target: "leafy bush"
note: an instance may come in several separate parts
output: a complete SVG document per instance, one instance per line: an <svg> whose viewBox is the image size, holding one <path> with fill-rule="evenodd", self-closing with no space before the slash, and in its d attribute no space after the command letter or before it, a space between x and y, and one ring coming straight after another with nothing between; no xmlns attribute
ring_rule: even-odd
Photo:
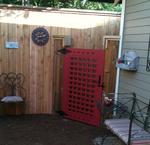
<svg viewBox="0 0 150 145"><path fill-rule="evenodd" d="M122 6L123 5L119 4L115 6L112 5L114 4L106 3L92 2L88 2L88 1L84 3L83 1L79 0L0 0L1 5L2 4L6 4L23 5L37 6L42 7L47 7L64 8L72 8L81 9L98 10L111 11L115 11L120 12L122 7Z"/></svg>

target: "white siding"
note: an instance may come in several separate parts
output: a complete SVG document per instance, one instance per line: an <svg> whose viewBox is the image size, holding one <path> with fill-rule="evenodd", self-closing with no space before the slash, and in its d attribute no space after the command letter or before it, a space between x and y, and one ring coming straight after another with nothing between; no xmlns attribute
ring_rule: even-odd
<svg viewBox="0 0 150 145"><path fill-rule="evenodd" d="M139 68L137 72L130 72L121 70L120 76L120 80L119 91L122 92L134 92L136 93L138 98L142 98L141 99L146 101L150 99L150 72L146 72L146 64L147 56L148 44L150 32L150 0L127 0L126 3L125 23L124 35L123 44L123 51L131 50L135 50L140 57L140 63Z"/></svg>

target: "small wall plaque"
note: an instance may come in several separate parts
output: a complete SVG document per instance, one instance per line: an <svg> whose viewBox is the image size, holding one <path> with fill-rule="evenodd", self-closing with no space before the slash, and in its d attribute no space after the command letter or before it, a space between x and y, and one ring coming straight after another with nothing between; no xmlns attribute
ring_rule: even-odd
<svg viewBox="0 0 150 145"><path fill-rule="evenodd" d="M5 44L5 48L14 49L19 48L19 43L17 42L6 42Z"/></svg>
<svg viewBox="0 0 150 145"><path fill-rule="evenodd" d="M72 42L72 39L70 35L68 35L64 37L64 46L71 46Z"/></svg>

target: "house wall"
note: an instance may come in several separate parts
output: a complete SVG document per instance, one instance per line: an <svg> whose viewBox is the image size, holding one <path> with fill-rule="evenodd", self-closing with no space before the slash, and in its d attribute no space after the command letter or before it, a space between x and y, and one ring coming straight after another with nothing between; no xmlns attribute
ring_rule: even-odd
<svg viewBox="0 0 150 145"><path fill-rule="evenodd" d="M61 55L57 53L57 50L62 48L64 44L64 40L65 36L71 36L72 40L72 48L81 48L98 49L103 48L103 35L119 35L120 15L121 14L105 13L93 11L62 10L42 8L43 9L23 8L8 7L2 6L4 7L0 7L0 73L8 72L12 72L23 73L25 76L25 82L24 87L26 90L26 113L36 114L43 113L52 113L54 107L54 101L58 99L54 97L60 96L61 86L60 78L62 78L62 60ZM39 26L46 28L50 35L49 41L46 45L41 47L34 44L31 38L32 31ZM5 49L5 41L15 41L19 42L19 49Z"/></svg>
<svg viewBox="0 0 150 145"><path fill-rule="evenodd" d="M137 72L133 72L125 71L121 70L120 76L119 89L120 92L136 92L137 96L138 97L142 99L143 101L147 102L148 99L150 99L150 72L147 72L146 69L147 54L149 37L150 33L150 1L148 0L127 0L126 2L125 21L124 31L123 46L123 52L129 50L133 50L137 52L137 53L140 57L140 63L139 68Z"/></svg>

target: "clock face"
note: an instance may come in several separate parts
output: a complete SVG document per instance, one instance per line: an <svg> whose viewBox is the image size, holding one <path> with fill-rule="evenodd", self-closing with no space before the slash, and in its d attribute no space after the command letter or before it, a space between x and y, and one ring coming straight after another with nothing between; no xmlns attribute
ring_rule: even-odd
<svg viewBox="0 0 150 145"><path fill-rule="evenodd" d="M44 28L40 27L36 28L35 28L32 33L32 41L36 44L40 46L44 46L48 41L49 39L49 35L48 31Z"/></svg>

